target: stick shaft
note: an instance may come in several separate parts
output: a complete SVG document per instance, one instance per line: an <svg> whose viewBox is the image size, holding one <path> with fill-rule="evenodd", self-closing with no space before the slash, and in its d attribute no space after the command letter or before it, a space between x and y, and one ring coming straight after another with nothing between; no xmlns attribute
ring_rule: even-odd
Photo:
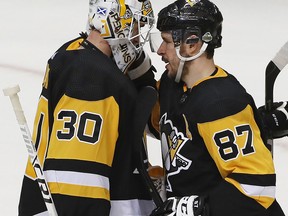
<svg viewBox="0 0 288 216"><path fill-rule="evenodd" d="M37 151L34 144L33 143L30 131L19 99L18 93L20 89L18 85L17 86L9 88L3 89L4 94L5 96L9 96L12 106L16 116L17 121L19 125L21 133L27 149L29 156L31 162L35 171L37 177L37 181L40 188L41 193L49 214L51 216L57 216L57 214L55 206L46 180L44 175L43 170L37 155Z"/></svg>
<svg viewBox="0 0 288 216"><path fill-rule="evenodd" d="M280 49L276 54L274 58L269 62L266 68L265 75L265 107L268 114L273 108L274 98L274 86L276 79L277 78L279 74L288 63L288 42L286 42ZM269 146L272 154L273 156L273 144L274 146L273 137L273 132L269 130L267 139L267 143Z"/></svg>
<svg viewBox="0 0 288 216"><path fill-rule="evenodd" d="M161 206L163 202L147 171L146 166L144 160L143 152L145 151L144 146L145 142L143 140L143 135L145 127L147 123L153 107L156 102L157 98L157 92L154 88L150 87L144 87L140 92L138 96L138 100L136 102L134 121L134 125L135 129L134 133L135 143L135 149L136 153L139 157L139 166L138 164L139 171L143 178L154 202L157 207Z"/></svg>

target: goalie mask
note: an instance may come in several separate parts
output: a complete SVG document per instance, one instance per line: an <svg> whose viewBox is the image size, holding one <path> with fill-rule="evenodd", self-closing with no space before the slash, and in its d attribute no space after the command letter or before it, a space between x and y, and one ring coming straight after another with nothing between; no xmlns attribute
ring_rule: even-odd
<svg viewBox="0 0 288 216"><path fill-rule="evenodd" d="M90 0L89 5L89 9L87 30L88 34L92 30L96 29L100 32L102 37L108 42L111 48L115 62L120 70L125 73L126 73L129 66L135 61L142 51L144 45L149 39L149 34L154 24L154 16L150 0Z"/></svg>

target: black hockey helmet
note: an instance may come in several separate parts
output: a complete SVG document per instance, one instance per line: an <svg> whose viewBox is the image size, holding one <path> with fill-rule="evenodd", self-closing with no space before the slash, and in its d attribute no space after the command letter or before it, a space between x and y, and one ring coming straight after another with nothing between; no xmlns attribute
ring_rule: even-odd
<svg viewBox="0 0 288 216"><path fill-rule="evenodd" d="M208 0L178 0L164 8L160 11L158 15L157 28L161 31L172 31L173 40L176 46L180 44L181 41L188 43L194 43L199 41L200 38L204 42L208 43L208 48L211 49L221 47L222 36L221 36L223 16L216 5ZM195 35L198 37L195 39L185 40L191 35Z"/></svg>

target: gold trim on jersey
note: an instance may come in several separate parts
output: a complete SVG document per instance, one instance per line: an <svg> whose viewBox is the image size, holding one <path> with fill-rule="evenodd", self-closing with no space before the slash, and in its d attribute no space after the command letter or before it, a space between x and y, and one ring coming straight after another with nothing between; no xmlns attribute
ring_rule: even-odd
<svg viewBox="0 0 288 216"><path fill-rule="evenodd" d="M45 73L44 78L42 83L42 87L46 89L48 88L48 85L49 83L48 84L49 78L50 67L49 64L47 64Z"/></svg>
<svg viewBox="0 0 288 216"><path fill-rule="evenodd" d="M150 120L153 128L159 132L157 133L160 133L159 128L160 111L160 105L159 100L157 100L152 110Z"/></svg>
<svg viewBox="0 0 288 216"><path fill-rule="evenodd" d="M37 149L37 153L40 164L43 166L44 157L45 157L47 149L48 144L49 128L49 122L47 114L48 112L48 103L47 99L42 96L39 99L36 115L34 120L34 124L32 138L34 145L36 141L37 136L38 137L40 138L38 143L36 143L38 147ZM29 158L28 159L25 175L29 178L35 180L36 178L36 174L32 165ZM41 134L37 133L39 128L41 128Z"/></svg>
<svg viewBox="0 0 288 216"><path fill-rule="evenodd" d="M61 194L79 197L94 198L98 198L103 199L110 200L110 195L108 190L104 188L98 187L85 186L79 185L75 185L63 183L59 183L51 182L49 183L48 183L50 190L52 194Z"/></svg>
<svg viewBox="0 0 288 216"><path fill-rule="evenodd" d="M53 182L62 183L73 184L77 185L88 186L101 187L106 189L109 190L109 178L98 174L80 172L70 171L50 170L49 170L44 171L44 172L48 182Z"/></svg>
<svg viewBox="0 0 288 216"><path fill-rule="evenodd" d="M157 139L159 135L160 137L160 121L159 123L160 117L160 103L159 98L158 98L154 106L153 106L149 120L151 125L151 129L150 127L148 127L150 132L151 130L152 127L158 134L149 133L150 136L155 137L156 135ZM159 91L160 85L160 81L159 79L156 83L156 87L157 91Z"/></svg>
<svg viewBox="0 0 288 216"><path fill-rule="evenodd" d="M191 140L192 140L192 134L189 129L189 125L186 117L185 114L182 114L182 115L184 119L185 124L186 136L188 138Z"/></svg>
<svg viewBox="0 0 288 216"><path fill-rule="evenodd" d="M76 40L70 44L69 45L66 49L67 51L76 50L80 47L80 44L85 40L82 38L78 38L80 39Z"/></svg>
<svg viewBox="0 0 288 216"><path fill-rule="evenodd" d="M96 174L79 172L63 171L49 170L44 172L49 186L51 185L51 193L57 193L76 196L96 198L103 198L109 200L109 180L107 177Z"/></svg>
<svg viewBox="0 0 288 216"><path fill-rule="evenodd" d="M267 209L267 208L271 206L275 199L276 187L274 186L261 186L253 185L241 184L233 179L229 178L225 178L226 181L232 184L240 191L245 195L250 197L254 199L264 207Z"/></svg>
<svg viewBox="0 0 288 216"><path fill-rule="evenodd" d="M227 77L228 75L221 67L217 66L215 67L217 67L217 71L215 75L213 76L208 76L202 79L201 79L196 82L195 83L193 86L194 87L206 80L217 78L222 77Z"/></svg>

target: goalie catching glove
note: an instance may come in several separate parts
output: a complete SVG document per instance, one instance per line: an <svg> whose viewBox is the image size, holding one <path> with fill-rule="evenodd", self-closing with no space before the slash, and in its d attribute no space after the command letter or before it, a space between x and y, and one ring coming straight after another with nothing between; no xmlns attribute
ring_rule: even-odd
<svg viewBox="0 0 288 216"><path fill-rule="evenodd" d="M265 106L262 106L258 108L259 111L262 117L264 125L266 130L271 131L273 135L273 138L280 138L288 135L288 105L287 101L285 102L279 102L273 103L272 111L268 112L266 111Z"/></svg>
<svg viewBox="0 0 288 216"><path fill-rule="evenodd" d="M148 54L143 50L139 56L132 64L129 68L127 72L128 75L131 80L134 80L140 77L147 72L148 72L152 65L151 62L151 60Z"/></svg>
<svg viewBox="0 0 288 216"><path fill-rule="evenodd" d="M187 196L179 198L175 197L171 197L166 200L161 206L154 209L150 216L208 216L209 214L208 207L206 202L207 198L206 197L194 196Z"/></svg>
<svg viewBox="0 0 288 216"><path fill-rule="evenodd" d="M145 86L151 86L155 88L156 88L156 81L154 77L154 72L156 72L156 68L152 65L151 60L148 54L143 50L139 56L133 63L129 68L127 72L128 77L133 81L135 85L138 90Z"/></svg>

